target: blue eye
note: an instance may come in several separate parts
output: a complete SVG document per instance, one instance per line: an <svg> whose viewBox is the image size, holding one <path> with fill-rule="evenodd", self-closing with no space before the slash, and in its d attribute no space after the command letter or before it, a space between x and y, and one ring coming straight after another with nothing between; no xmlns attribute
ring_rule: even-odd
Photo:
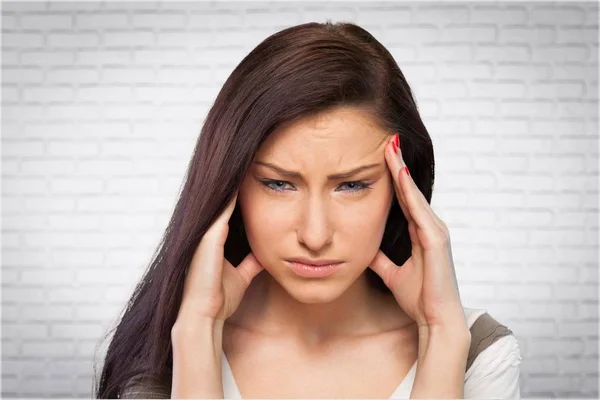
<svg viewBox="0 0 600 400"><path fill-rule="evenodd" d="M357 193L372 188L370 184L364 181L351 181L349 182L345 182L341 185L348 185L348 186L352 185L351 189L347 191L353 193ZM289 182L277 180L260 180L261 184L265 186L268 190L279 193L286 191L279 188L283 187L279 185L275 187L271 185L281 184L289 184Z"/></svg>

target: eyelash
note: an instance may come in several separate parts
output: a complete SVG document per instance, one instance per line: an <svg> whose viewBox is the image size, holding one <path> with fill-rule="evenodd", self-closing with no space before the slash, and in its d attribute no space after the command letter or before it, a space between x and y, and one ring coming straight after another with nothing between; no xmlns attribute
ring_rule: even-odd
<svg viewBox="0 0 600 400"><path fill-rule="evenodd" d="M350 190L350 192L355 194L368 190L372 189L371 184L365 181L349 181L342 184L358 184L359 188L354 190ZM290 182L279 180L260 180L261 184L268 190L273 192L280 193L284 192L284 190L274 189L268 185L275 183L288 183Z"/></svg>

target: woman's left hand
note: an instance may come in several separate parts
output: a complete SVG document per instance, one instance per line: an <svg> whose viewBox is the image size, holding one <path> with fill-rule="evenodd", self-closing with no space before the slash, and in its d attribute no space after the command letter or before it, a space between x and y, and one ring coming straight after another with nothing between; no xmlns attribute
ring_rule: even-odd
<svg viewBox="0 0 600 400"><path fill-rule="evenodd" d="M417 322L419 329L424 328L430 329L436 327L468 330L465 314L461 303L451 250L449 231L444 222L438 218L408 172L402 157L400 146L396 147L396 135L385 147L385 157L392 176L396 195L403 213L408 220L408 229L412 246L412 254L402 266L396 265L380 250L369 266L379 275L390 289L399 305L408 316Z"/></svg>

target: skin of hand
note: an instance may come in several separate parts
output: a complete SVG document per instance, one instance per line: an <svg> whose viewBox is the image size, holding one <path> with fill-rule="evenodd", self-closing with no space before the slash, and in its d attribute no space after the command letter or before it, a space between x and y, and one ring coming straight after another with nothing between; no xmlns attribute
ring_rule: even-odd
<svg viewBox="0 0 600 400"><path fill-rule="evenodd" d="M445 223L438 218L410 175L403 159L399 143L399 135L394 135L385 148L385 157L393 178L393 184L401 209L408 222L408 229L412 246L412 254L401 267L393 263L380 249L369 266L379 275L392 292L397 302L407 315L417 322L420 330L446 329L450 328L468 331L468 327L461 303L451 250L449 231Z"/></svg>
<svg viewBox="0 0 600 400"><path fill-rule="evenodd" d="M256 275L264 269L251 251L236 269L224 256L224 247L229 229L228 223L236 204L238 191L236 191L235 195L226 208L206 232L197 247L186 275L184 286L183 297L176 323L180 323L198 319L205 320L224 321L232 315L238 307L245 292Z"/></svg>

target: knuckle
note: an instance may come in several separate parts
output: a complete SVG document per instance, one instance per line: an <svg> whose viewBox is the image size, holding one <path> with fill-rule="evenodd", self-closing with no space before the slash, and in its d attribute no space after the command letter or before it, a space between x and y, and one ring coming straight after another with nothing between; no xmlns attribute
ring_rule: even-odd
<svg viewBox="0 0 600 400"><path fill-rule="evenodd" d="M382 279L386 285L389 285L392 280L393 274L396 271L392 268L398 268L391 262L390 262L386 264L382 274Z"/></svg>
<svg viewBox="0 0 600 400"><path fill-rule="evenodd" d="M432 244L437 247L442 247L448 244L449 242L449 236L446 231L442 230L440 230L434 234L431 240Z"/></svg>
<svg viewBox="0 0 600 400"><path fill-rule="evenodd" d="M450 235L449 227L443 222L441 222L442 230L443 234L447 240L449 239Z"/></svg>
<svg viewBox="0 0 600 400"><path fill-rule="evenodd" d="M229 229L228 225L222 226L218 224L212 224L209 228L204 235L204 239L205 238L210 241L219 241L217 242L225 241L228 235Z"/></svg>

